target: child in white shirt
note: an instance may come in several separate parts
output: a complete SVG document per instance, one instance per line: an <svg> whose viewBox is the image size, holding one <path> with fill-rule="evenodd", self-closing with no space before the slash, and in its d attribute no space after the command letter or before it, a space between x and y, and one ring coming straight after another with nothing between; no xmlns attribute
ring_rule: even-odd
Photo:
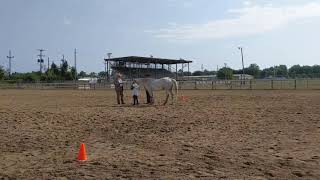
<svg viewBox="0 0 320 180"><path fill-rule="evenodd" d="M139 86L135 80L134 79L132 86L131 84L131 88L133 96L133 105L139 105L139 103L138 98L140 89Z"/></svg>

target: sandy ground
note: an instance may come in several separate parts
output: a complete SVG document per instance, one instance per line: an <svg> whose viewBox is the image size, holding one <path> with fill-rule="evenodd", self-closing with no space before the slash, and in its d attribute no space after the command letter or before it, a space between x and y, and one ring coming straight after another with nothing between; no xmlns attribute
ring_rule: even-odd
<svg viewBox="0 0 320 180"><path fill-rule="evenodd" d="M162 106L158 104L152 106L142 105L135 107L131 106L126 98L127 104L123 106L115 105L114 91L62 91L0 90L0 179L146 179L191 179L195 178L206 179L320 179L320 91L181 91L180 94L187 97L188 101L179 101L176 105ZM81 141L87 145L88 161L79 163L76 159Z"/></svg>

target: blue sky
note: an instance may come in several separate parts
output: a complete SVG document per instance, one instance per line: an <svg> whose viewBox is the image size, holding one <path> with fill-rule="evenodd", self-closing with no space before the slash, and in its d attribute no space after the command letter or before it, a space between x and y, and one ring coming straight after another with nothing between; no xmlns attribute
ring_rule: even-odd
<svg viewBox="0 0 320 180"><path fill-rule="evenodd" d="M297 64L313 65L320 64L319 44L320 40L320 0L133 0L0 0L0 65L8 67L7 55L10 48L13 52L13 71L22 72L39 70L39 66L36 61L39 47L46 49L45 55L59 64L63 53L71 65L73 62L73 49L78 48L78 69L89 72L94 71L98 72L104 70L103 60L108 52L112 52L114 57L135 55L140 56L150 56L177 59L181 58L195 60L190 69L195 70L200 69L202 64L207 70L215 70L217 66L222 67L224 63L233 68L241 68L241 60L240 51L236 48L241 45L244 49L245 65L256 63L262 68L280 64L292 65Z"/></svg>

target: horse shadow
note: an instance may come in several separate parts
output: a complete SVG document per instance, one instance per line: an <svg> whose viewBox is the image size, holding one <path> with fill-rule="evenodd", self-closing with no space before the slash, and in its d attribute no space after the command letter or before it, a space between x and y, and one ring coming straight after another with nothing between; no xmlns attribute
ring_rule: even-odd
<svg viewBox="0 0 320 180"><path fill-rule="evenodd" d="M120 108L118 107L127 108L143 108L158 107L163 107L167 105L159 104L141 104L137 105L129 104L123 104L121 105L113 105L110 107L116 107ZM171 105L175 105L173 104L167 104L171 106Z"/></svg>

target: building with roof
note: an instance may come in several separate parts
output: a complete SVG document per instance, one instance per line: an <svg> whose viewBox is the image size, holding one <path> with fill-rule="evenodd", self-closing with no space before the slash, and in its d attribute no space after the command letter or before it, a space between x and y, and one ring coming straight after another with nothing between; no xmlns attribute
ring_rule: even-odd
<svg viewBox="0 0 320 180"><path fill-rule="evenodd" d="M234 80L249 80L254 79L254 76L246 74L242 75L244 74L234 74L233 77Z"/></svg>
<svg viewBox="0 0 320 180"><path fill-rule="evenodd" d="M185 72L183 68L187 68L187 72L190 72L189 64L193 62L189 60L179 59L180 60L149 57L127 56L129 57L125 57L111 58L105 59L106 65L107 77L106 77L108 81L115 73L119 73L123 74L125 79L141 78L146 77L160 78L165 77L171 77L177 79L179 78L178 74L178 70L180 67L180 71Z"/></svg>

